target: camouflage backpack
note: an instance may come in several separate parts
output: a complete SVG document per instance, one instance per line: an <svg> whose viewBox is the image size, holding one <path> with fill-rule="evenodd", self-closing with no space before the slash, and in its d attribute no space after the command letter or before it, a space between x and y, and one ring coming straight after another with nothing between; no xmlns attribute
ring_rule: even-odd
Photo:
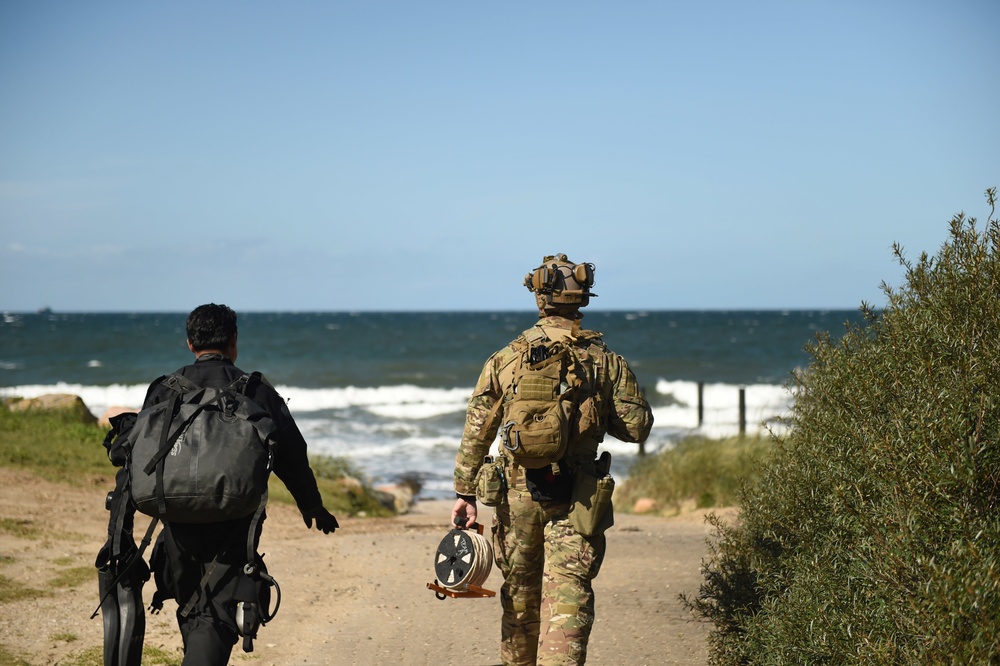
<svg viewBox="0 0 1000 666"><path fill-rule="evenodd" d="M551 341L541 328L536 328L513 343L521 352L516 362L511 388L504 402L500 431L502 452L511 456L516 463L527 469L540 468L561 460L573 444L592 432L599 425L596 399L585 369L577 356L582 351L574 347L574 341L600 338L600 333L575 329L570 339Z"/></svg>

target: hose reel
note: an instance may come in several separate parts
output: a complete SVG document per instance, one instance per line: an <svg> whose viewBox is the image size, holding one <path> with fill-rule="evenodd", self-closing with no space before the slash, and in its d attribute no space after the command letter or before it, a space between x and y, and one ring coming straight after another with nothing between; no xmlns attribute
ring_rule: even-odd
<svg viewBox="0 0 1000 666"><path fill-rule="evenodd" d="M452 529L442 540L435 554L434 566L436 577L433 584L428 583L427 587L436 591L437 598L442 600L449 596L453 598L466 597L492 597L497 593L480 587L486 581L492 569L493 561L493 550L491 542L482 534L483 526L477 524L472 530Z"/></svg>

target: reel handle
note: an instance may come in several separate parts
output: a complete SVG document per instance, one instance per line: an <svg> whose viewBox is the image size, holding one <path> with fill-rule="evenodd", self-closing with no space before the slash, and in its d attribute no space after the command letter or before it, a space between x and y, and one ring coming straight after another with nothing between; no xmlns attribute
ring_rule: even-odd
<svg viewBox="0 0 1000 666"><path fill-rule="evenodd" d="M467 522L467 518L456 517L453 522L456 527L460 529L464 529ZM477 522L468 527L467 529L472 530L476 532L481 535L484 533L484 528L482 524Z"/></svg>

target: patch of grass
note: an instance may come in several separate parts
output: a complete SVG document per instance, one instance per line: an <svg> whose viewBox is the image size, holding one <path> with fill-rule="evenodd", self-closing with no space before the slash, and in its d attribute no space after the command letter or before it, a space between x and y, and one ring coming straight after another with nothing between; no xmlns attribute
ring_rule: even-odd
<svg viewBox="0 0 1000 666"><path fill-rule="evenodd" d="M10 651L7 647L0 645L0 663L10 666L32 666L31 663L18 655Z"/></svg>
<svg viewBox="0 0 1000 666"><path fill-rule="evenodd" d="M181 666L183 655L173 651L169 651L153 646L144 646L142 654L142 666ZM104 662L103 655L103 646L94 646L74 655L59 663L67 666L103 666ZM8 663L0 659L0 663Z"/></svg>
<svg viewBox="0 0 1000 666"><path fill-rule="evenodd" d="M50 636L50 640L55 641L68 642L74 642L79 639L76 634L69 632L58 632Z"/></svg>
<svg viewBox="0 0 1000 666"><path fill-rule="evenodd" d="M56 589L76 587L86 582L90 582L96 580L96 569L92 566L80 566L62 570L57 575L49 580L48 586Z"/></svg>
<svg viewBox="0 0 1000 666"><path fill-rule="evenodd" d="M104 664L103 653L103 646L96 646L87 649L82 652L72 655L62 662L68 666L101 666Z"/></svg>
<svg viewBox="0 0 1000 666"><path fill-rule="evenodd" d="M78 559L70 556L64 556L56 558L51 561L58 566L67 566L72 565Z"/></svg>
<svg viewBox="0 0 1000 666"><path fill-rule="evenodd" d="M317 479L336 480L347 477L359 479L363 479L365 474L347 458L341 457L322 455L314 455L309 458L311 467Z"/></svg>
<svg viewBox="0 0 1000 666"><path fill-rule="evenodd" d="M143 663L153 666L180 666L183 659L183 655L173 651L169 652L160 648L151 646L144 649L143 654Z"/></svg>
<svg viewBox="0 0 1000 666"><path fill-rule="evenodd" d="M16 558L6 555L0 555L0 565L11 564L16 562Z"/></svg>
<svg viewBox="0 0 1000 666"><path fill-rule="evenodd" d="M95 477L109 480L113 478L114 470L102 445L106 431L98 426L79 422L74 415L56 410L16 412L0 407L0 438L5 444L0 450L0 466L23 468L48 480L83 485L93 484Z"/></svg>
<svg viewBox="0 0 1000 666"><path fill-rule="evenodd" d="M737 438L721 439L690 438L682 441L672 448L638 459L629 472L629 476L616 493L616 506L628 512L638 498L653 498L662 506L678 511L684 504L692 503L701 508L732 506L738 504L738 494L741 487L756 480L759 461L766 459L772 448L772 441L767 437Z"/></svg>
<svg viewBox="0 0 1000 666"><path fill-rule="evenodd" d="M7 603L21 600L38 598L50 595L52 593L28 587L10 578L0 575L0 603ZM0 663L7 663L1 661Z"/></svg>
<svg viewBox="0 0 1000 666"><path fill-rule="evenodd" d="M173 651L169 652L161 648L151 646L142 649L142 663L154 666L179 666L184 659L184 655L178 653ZM236 652L238 648L234 648L232 652Z"/></svg>
<svg viewBox="0 0 1000 666"><path fill-rule="evenodd" d="M21 538L34 540L39 538L42 534L42 529L29 520L21 519L0 518L0 530L16 537Z"/></svg>

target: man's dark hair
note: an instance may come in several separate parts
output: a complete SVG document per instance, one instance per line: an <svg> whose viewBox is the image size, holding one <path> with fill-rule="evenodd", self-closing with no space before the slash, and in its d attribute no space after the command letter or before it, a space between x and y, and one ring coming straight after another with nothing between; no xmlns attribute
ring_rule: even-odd
<svg viewBox="0 0 1000 666"><path fill-rule="evenodd" d="M230 340L237 332L237 314L227 306L212 303L199 306L191 312L187 319L186 326L187 338L195 351L224 349Z"/></svg>

